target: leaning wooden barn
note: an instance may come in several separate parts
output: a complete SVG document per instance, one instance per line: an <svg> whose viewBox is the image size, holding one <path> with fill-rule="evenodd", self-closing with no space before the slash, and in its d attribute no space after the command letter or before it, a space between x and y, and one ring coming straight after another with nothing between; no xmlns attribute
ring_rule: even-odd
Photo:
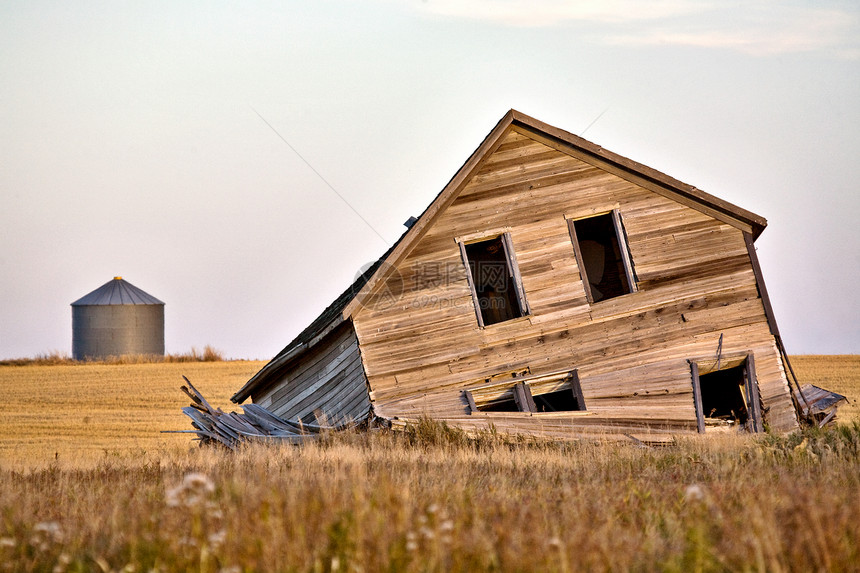
<svg viewBox="0 0 860 573"><path fill-rule="evenodd" d="M377 417L401 424L425 416L469 429L494 427L499 431L561 437L695 433L730 429L790 431L798 426L798 394L791 392L782 346L757 259L754 242L767 225L764 218L512 109L507 113L427 209L388 252L231 398L238 404L248 399L284 419L308 423Z"/></svg>

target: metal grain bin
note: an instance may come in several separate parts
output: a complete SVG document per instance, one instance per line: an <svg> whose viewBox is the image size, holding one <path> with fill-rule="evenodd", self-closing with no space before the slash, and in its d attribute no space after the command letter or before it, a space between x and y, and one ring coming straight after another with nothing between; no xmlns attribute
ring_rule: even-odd
<svg viewBox="0 0 860 573"><path fill-rule="evenodd" d="M72 326L73 330L72 353L74 358L80 360L88 358L92 359L133 354L164 355L164 303L119 277L115 277L111 281L72 303Z"/></svg>

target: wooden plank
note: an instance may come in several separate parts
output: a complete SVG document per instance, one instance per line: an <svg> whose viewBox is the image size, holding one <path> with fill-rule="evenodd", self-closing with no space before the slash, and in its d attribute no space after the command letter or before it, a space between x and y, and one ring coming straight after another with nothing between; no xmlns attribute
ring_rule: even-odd
<svg viewBox="0 0 860 573"><path fill-rule="evenodd" d="M754 240L751 234L745 232L743 236L755 278L756 283L760 297L761 297L765 312L771 332L775 336L780 336L779 331L771 303L755 248Z"/></svg>
<svg viewBox="0 0 860 573"><path fill-rule="evenodd" d="M530 310L523 286L518 264L510 233L504 233L502 236L502 242L512 279L516 289L522 315L527 315L531 314Z"/></svg>
<svg viewBox="0 0 860 573"><path fill-rule="evenodd" d="M753 432L760 432L764 431L758 382L756 376L754 356L751 352L747 357L746 364L746 374L747 394L750 406L749 410L751 418Z"/></svg>
<svg viewBox="0 0 860 573"><path fill-rule="evenodd" d="M513 386L515 400L521 411L528 412L537 412L537 409L528 385L524 382L518 382Z"/></svg>
<svg viewBox="0 0 860 573"><path fill-rule="evenodd" d="M612 209L612 214L616 235L616 239L618 244L625 271L626 280L629 292L635 292L638 290L637 283L634 272L626 235L619 211L618 209Z"/></svg>
<svg viewBox="0 0 860 573"><path fill-rule="evenodd" d="M478 411L478 407L477 406L473 395L471 391L465 390L463 393L466 399L471 413L474 413Z"/></svg>
<svg viewBox="0 0 860 573"><path fill-rule="evenodd" d="M462 260L466 268L466 277L472 298L473 303L478 324L481 329L485 327L480 307L480 303L474 282L474 278L472 274L471 269L465 247L464 242L457 242L461 254Z"/></svg>
<svg viewBox="0 0 860 573"><path fill-rule="evenodd" d="M578 369L574 369L571 373L571 389L575 397L580 410L587 410L585 401L581 386Z"/></svg>
<svg viewBox="0 0 860 573"><path fill-rule="evenodd" d="M594 299L588 278L583 256L581 251L574 224L574 220L569 219L567 220L569 233L573 247L578 268L582 283L588 303L593 305Z"/></svg>
<svg viewBox="0 0 860 573"><path fill-rule="evenodd" d="M695 409L696 415L697 429L698 433L705 433L705 422L704 418L699 375L698 370L698 365L694 362L690 362Z"/></svg>

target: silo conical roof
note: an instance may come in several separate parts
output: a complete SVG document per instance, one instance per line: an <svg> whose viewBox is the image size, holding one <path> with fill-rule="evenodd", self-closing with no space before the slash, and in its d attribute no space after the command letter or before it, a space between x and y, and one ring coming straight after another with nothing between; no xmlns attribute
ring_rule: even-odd
<svg viewBox="0 0 860 573"><path fill-rule="evenodd" d="M70 306L120 305L164 305L164 303L135 286L120 277L114 277L114 279L106 283L88 294L73 302Z"/></svg>

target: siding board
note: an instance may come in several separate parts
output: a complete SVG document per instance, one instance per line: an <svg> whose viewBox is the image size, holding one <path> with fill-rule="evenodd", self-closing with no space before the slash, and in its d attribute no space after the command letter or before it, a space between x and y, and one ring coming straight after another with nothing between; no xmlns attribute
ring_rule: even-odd
<svg viewBox="0 0 860 573"><path fill-rule="evenodd" d="M252 395L254 401L277 415L292 420L301 419L319 410L332 423L348 418L357 419L367 414L371 409L366 378L354 328L350 322L346 321L304 355L274 383L264 390Z"/></svg>

